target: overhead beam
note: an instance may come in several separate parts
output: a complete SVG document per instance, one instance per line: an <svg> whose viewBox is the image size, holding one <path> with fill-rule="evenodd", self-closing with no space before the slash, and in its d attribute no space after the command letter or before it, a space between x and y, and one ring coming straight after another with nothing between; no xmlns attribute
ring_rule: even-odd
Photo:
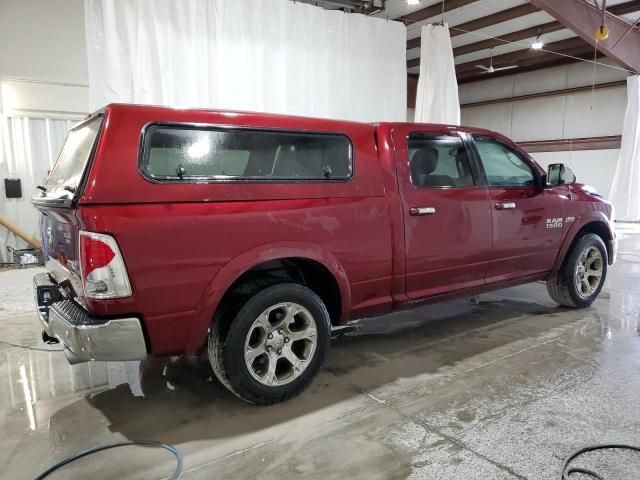
<svg viewBox="0 0 640 480"><path fill-rule="evenodd" d="M474 3L480 0L445 0L444 5L444 9L441 1L439 1L433 5L415 11L403 16L397 18L394 20L410 24L426 20L441 15L442 11L446 12Z"/></svg>
<svg viewBox="0 0 640 480"><path fill-rule="evenodd" d="M540 62L521 68L510 70L500 71L490 75L488 79L486 75L465 76L458 79L458 84L464 84L479 81L485 81L492 78L502 77L524 73L576 63L577 60L564 57L550 57L544 61L540 60ZM592 59L593 57L592 53L575 54L575 58ZM604 57L604 54L599 54L598 58Z"/></svg>
<svg viewBox="0 0 640 480"><path fill-rule="evenodd" d="M551 55L558 56L548 51L571 55L573 50L579 50L581 53L586 50L593 53L594 49L585 42L579 37L574 37L546 44L544 50L536 50L529 48L525 48L499 55L493 57L493 67L499 67L508 66L528 60ZM456 74L459 75L467 71L477 71L476 65L484 65L489 66L491 59L489 57L484 58L462 63L456 65ZM408 60L407 64L408 68L419 66L420 58Z"/></svg>
<svg viewBox="0 0 640 480"><path fill-rule="evenodd" d="M554 54L549 52L556 52L571 55L574 50L585 51L585 50L594 52L592 47L591 47L579 37L573 37L568 39L552 42L546 45L544 50L535 50L530 48L522 49L499 55L493 57L493 66L497 68L516 64L520 65L523 62ZM489 56L485 58L474 60L456 65L456 73L459 74L469 71L478 71L476 65L484 65L488 67L491 60Z"/></svg>
<svg viewBox="0 0 640 480"><path fill-rule="evenodd" d="M563 57L552 54L545 55L532 59L527 59L526 61L520 62L518 68L506 70L498 71L492 74L485 74L478 70L477 72L471 71L464 72L457 76L458 83L462 84L477 81L529 72L547 68L555 67L575 63L580 59L588 59L592 60L595 54L589 45L587 49L582 50L578 48L566 52L572 57ZM605 56L599 51L595 58L601 58Z"/></svg>
<svg viewBox="0 0 640 480"><path fill-rule="evenodd" d="M501 23L534 13L539 11L539 9L531 4L524 4L504 10L498 12L484 17L451 27L450 35L453 37Z"/></svg>
<svg viewBox="0 0 640 480"><path fill-rule="evenodd" d="M512 42L517 42L529 38L536 37L539 33L543 34L565 29L559 22L549 22L542 24L527 28L497 37L488 39L454 48L453 51L454 57L482 50L489 49Z"/></svg>
<svg viewBox="0 0 640 480"><path fill-rule="evenodd" d="M554 21L541 24L506 34L495 38L491 38L458 47L453 50L454 56L458 56L486 49L493 48L511 42L517 42L529 38L535 37L540 33L544 34L560 30L565 28L559 21ZM615 5L608 10L615 15L623 15L640 11L640 0L634 0Z"/></svg>
<svg viewBox="0 0 640 480"><path fill-rule="evenodd" d="M446 0L444 4L444 11L441 1L431 6L415 11L411 13L395 19L395 20L403 22L406 24L412 24L433 18L449 11L474 3L480 0ZM420 36L415 39L407 40L407 49L416 48L420 46Z"/></svg>
<svg viewBox="0 0 640 480"><path fill-rule="evenodd" d="M528 3L497 12L493 14L454 26L450 26L450 36L453 37L463 34L467 31L472 31L491 26L539 11L539 9ZM407 50L420 47L420 37L407 41Z"/></svg>
<svg viewBox="0 0 640 480"><path fill-rule="evenodd" d="M595 34L602 21L602 11L590 3L579 0L529 0L531 4L547 12L563 25L573 31L592 46L603 52L608 57L634 72L640 72L640 29L635 28L623 19L609 12L605 12L605 22L610 32L607 39L596 42Z"/></svg>

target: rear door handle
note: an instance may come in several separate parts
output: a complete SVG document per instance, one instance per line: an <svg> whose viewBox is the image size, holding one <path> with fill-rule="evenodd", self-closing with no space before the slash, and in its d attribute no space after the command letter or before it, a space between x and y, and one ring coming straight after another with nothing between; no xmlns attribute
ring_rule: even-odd
<svg viewBox="0 0 640 480"><path fill-rule="evenodd" d="M504 203L497 203L495 204L495 208L499 210L514 209L516 208L516 203L514 202L506 202Z"/></svg>
<svg viewBox="0 0 640 480"><path fill-rule="evenodd" d="M435 214L436 212L435 208L433 207L411 207L409 210L410 215L413 216L421 216Z"/></svg>

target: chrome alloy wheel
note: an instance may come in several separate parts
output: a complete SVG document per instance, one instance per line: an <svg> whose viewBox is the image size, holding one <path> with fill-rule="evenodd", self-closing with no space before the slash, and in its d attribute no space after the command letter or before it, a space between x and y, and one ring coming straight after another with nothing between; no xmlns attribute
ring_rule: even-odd
<svg viewBox="0 0 640 480"><path fill-rule="evenodd" d="M575 283L578 293L583 297L588 297L594 293L600 285L604 269L604 261L600 250L594 246L589 246L583 250L578 260L575 272Z"/></svg>
<svg viewBox="0 0 640 480"><path fill-rule="evenodd" d="M244 355L246 367L253 378L264 385L272 387L284 385L293 381L302 374L311 362L317 346L317 332L315 319L306 308L296 303L285 302L274 305L265 310L253 323L248 332L245 343Z"/></svg>

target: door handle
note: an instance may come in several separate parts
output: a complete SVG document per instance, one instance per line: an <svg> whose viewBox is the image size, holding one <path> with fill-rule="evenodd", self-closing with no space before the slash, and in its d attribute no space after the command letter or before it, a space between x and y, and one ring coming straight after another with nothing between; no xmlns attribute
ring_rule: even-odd
<svg viewBox="0 0 640 480"><path fill-rule="evenodd" d="M411 207L409 210L410 215L413 216L421 216L435 214L436 212L435 208L433 207Z"/></svg>
<svg viewBox="0 0 640 480"><path fill-rule="evenodd" d="M504 203L497 203L495 204L495 208L499 210L514 209L516 208L516 203L514 202L506 202Z"/></svg>

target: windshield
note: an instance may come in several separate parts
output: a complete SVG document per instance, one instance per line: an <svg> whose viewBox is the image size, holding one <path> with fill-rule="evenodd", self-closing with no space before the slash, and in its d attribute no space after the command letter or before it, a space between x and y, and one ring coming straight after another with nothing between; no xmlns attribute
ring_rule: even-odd
<svg viewBox="0 0 640 480"><path fill-rule="evenodd" d="M63 147L54 167L47 180L47 189L61 189L67 187L67 189L74 190L78 187L98 134L101 125L102 117L97 117L89 122L78 128L74 129L69 132Z"/></svg>

